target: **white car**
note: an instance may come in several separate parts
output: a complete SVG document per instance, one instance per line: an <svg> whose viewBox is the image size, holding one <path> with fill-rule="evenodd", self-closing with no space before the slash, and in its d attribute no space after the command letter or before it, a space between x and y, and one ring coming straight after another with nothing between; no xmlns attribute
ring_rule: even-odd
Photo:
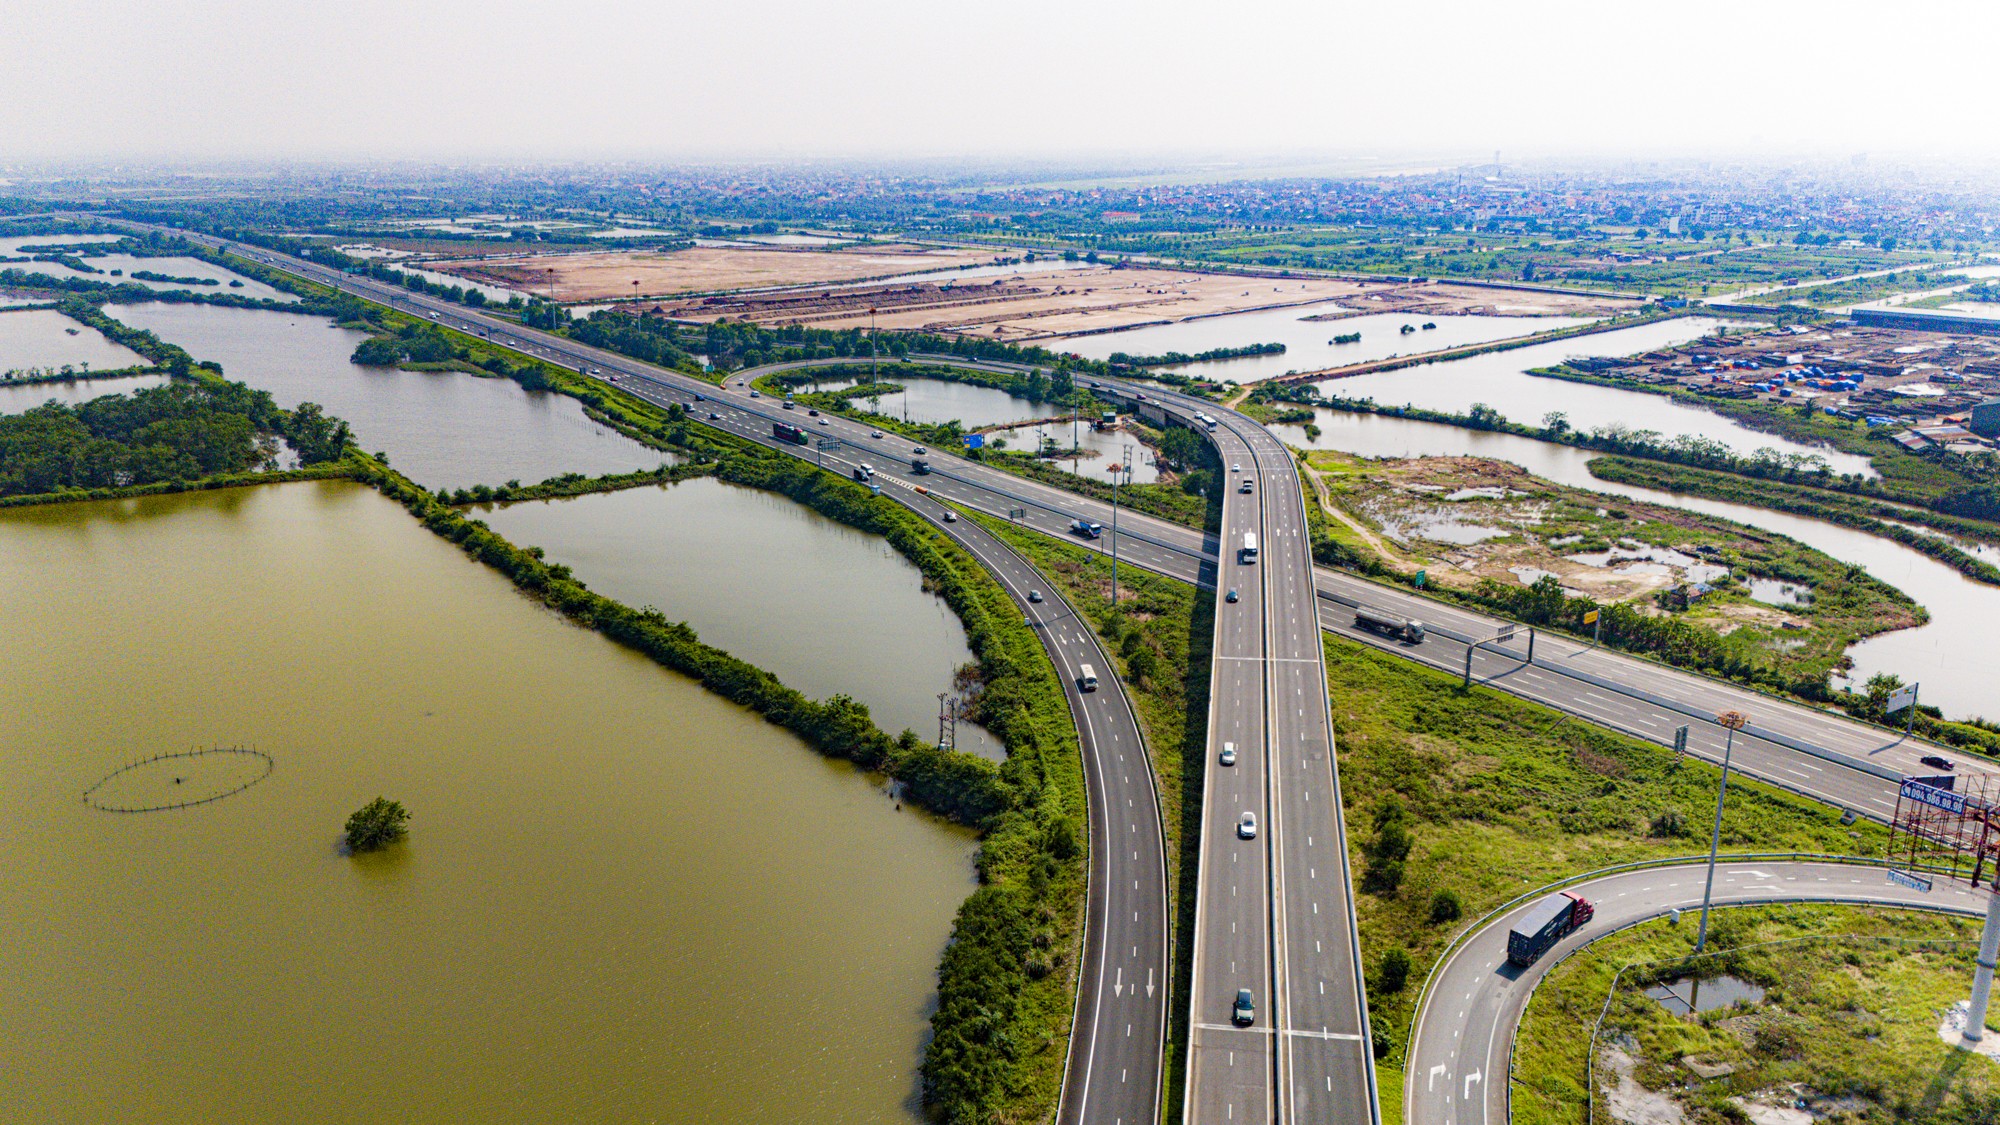
<svg viewBox="0 0 2000 1125"><path fill-rule="evenodd" d="M870 437L874 439L882 439L884 436L883 431L875 430L871 432Z"/></svg>
<svg viewBox="0 0 2000 1125"><path fill-rule="evenodd" d="M1219 763L1224 766L1234 766L1237 761L1237 752L1233 743L1225 743L1224 748L1219 754Z"/></svg>
<svg viewBox="0 0 2000 1125"><path fill-rule="evenodd" d="M1238 838L1247 840L1256 838L1257 832L1257 821L1254 813L1245 811L1240 818L1237 827Z"/></svg>

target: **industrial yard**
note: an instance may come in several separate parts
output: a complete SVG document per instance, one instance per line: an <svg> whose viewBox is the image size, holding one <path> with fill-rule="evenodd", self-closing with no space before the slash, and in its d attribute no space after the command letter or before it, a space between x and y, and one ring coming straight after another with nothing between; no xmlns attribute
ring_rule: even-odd
<svg viewBox="0 0 2000 1125"><path fill-rule="evenodd" d="M1574 359L1563 365L1569 371L1658 388L1678 388L1715 400L1805 404L1829 415L1897 429L1896 440L1912 452L1936 445L1958 453L1985 453L2000 436L2000 407L1980 408L2000 398L2000 339L1857 325L1848 327L1733 330L1680 347L1628 358Z"/></svg>

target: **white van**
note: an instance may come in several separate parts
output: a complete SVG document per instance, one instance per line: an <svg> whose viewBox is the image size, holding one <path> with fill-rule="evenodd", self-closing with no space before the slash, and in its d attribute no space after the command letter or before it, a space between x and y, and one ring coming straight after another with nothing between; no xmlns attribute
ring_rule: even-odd
<svg viewBox="0 0 2000 1125"><path fill-rule="evenodd" d="M1096 691L1098 687L1097 676L1092 666L1084 663L1080 668L1080 673L1077 680L1080 691L1087 693Z"/></svg>

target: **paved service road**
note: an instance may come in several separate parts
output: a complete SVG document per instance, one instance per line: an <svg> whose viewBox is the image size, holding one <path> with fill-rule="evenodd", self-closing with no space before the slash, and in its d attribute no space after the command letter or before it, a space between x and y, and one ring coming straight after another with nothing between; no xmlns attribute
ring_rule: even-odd
<svg viewBox="0 0 2000 1125"><path fill-rule="evenodd" d="M1706 869L1704 862L1619 873L1568 887L1596 905L1595 918L1524 969L1510 964L1506 958L1507 936L1515 920L1543 896L1538 896L1490 921L1458 945L1438 971L1413 1023L1405 1080L1405 1119L1408 1125L1503 1125L1508 1119L1508 1085L1514 1037L1534 987L1564 956L1616 930L1678 909L1695 911L1680 923L1691 928L1697 923ZM1930 893L1890 883L1882 867L1830 863L1731 861L1718 864L1713 901L1719 904L1819 901L1918 906L1981 917L1986 911L1987 894L1941 878Z"/></svg>
<svg viewBox="0 0 2000 1125"><path fill-rule="evenodd" d="M1083 957L1059 1121L1123 1124L1156 1123L1160 1112L1161 1072L1170 972L1164 841L1152 765L1129 700L1095 634L1027 562L970 521L945 522L946 508L909 467L914 456L907 441L870 438L870 428L828 416L823 427L803 411L784 411L770 400L720 392L714 385L389 286L269 251L237 249L258 261L523 352L615 381L626 391L657 405L682 405L698 418L723 414L710 424L850 476L865 463L904 470L877 476L883 494L918 511L968 549L1000 581L1038 632L1061 676L1081 740L1089 807L1090 877ZM779 419L818 431L809 447L774 440L770 425ZM1099 673L1099 691L1080 691L1080 669L1087 663ZM224 246L224 240L174 231L210 245ZM823 449L819 438L843 439ZM1045 600L1030 601L1031 589Z"/></svg>

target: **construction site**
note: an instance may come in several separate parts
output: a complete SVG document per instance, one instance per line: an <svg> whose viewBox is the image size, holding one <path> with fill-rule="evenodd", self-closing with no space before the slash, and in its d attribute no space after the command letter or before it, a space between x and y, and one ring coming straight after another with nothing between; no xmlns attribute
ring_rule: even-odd
<svg viewBox="0 0 2000 1125"><path fill-rule="evenodd" d="M964 279L913 279L896 284L724 294L649 305L643 310L695 323L728 318L775 326L798 324L821 328L874 327L946 333L1014 342L1068 338L1277 308L1325 306L1304 319L1331 320L1389 312L1436 316L1480 313L1525 316L1610 315L1637 306L1631 300L1537 290L1315 277L1241 275L1113 264L1080 264L1058 268L1028 269Z"/></svg>
<svg viewBox="0 0 2000 1125"><path fill-rule="evenodd" d="M979 268L1016 260L1003 252L980 248L923 246L911 243L873 243L863 246L830 248L790 246L702 245L665 252L644 250L546 254L505 254L427 262L425 267L477 282L525 291L558 302L597 302L820 285L847 285L908 275Z"/></svg>

